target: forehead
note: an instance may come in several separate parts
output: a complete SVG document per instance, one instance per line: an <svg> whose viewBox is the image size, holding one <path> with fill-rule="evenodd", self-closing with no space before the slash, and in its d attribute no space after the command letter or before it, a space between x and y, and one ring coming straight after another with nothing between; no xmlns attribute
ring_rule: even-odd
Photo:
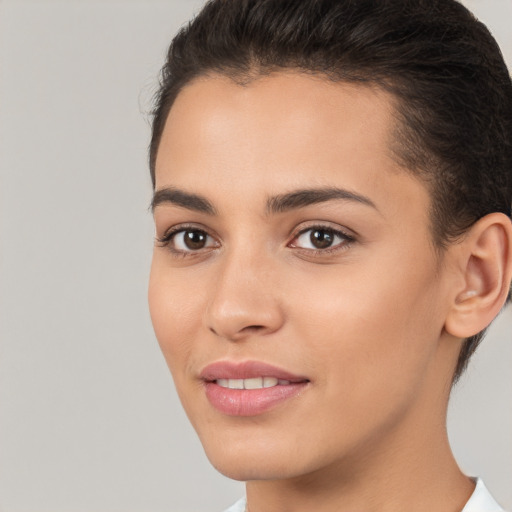
<svg viewBox="0 0 512 512"><path fill-rule="evenodd" d="M278 72L256 79L245 85L238 84L229 78L217 75L199 78L188 85L179 93L167 119L156 161L156 188L173 187L204 193L215 200L215 196L226 191L241 196L265 198L292 189L311 187L334 186L355 191L371 198L375 203L387 202L392 209L401 201L407 202L412 189L422 198L418 206L424 212L428 197L425 188L396 162L392 151L395 120L392 96L377 87L334 82L319 76L290 72Z"/></svg>
<svg viewBox="0 0 512 512"><path fill-rule="evenodd" d="M320 149L328 147L356 155L370 151L386 152L385 156L392 157L391 146L393 136L394 120L391 96L376 86L351 84L330 81L321 76L288 71L275 73L257 78L243 86L224 76L216 75L199 78L186 86L178 95L168 117L161 144L167 152L188 147L192 149L200 144L203 150L225 149L234 141L240 144L245 136L245 147L249 149L258 147L259 160L290 152L301 158L313 145L319 149L315 155L320 157ZM189 139L194 132L194 140Z"/></svg>

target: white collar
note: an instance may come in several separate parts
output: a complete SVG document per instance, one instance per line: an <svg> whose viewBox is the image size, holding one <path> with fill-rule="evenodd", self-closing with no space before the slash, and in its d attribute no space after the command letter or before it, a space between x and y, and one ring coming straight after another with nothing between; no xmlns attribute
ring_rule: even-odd
<svg viewBox="0 0 512 512"><path fill-rule="evenodd" d="M476 487L471 497L462 511L463 512L504 512L502 508L498 504L491 495L485 486L482 480L478 478L476 481Z"/></svg>
<svg viewBox="0 0 512 512"><path fill-rule="evenodd" d="M485 486L482 480L478 478L479 479L474 479L476 482L475 490L467 503L461 512L505 512L498 504L491 495ZM238 502L224 512L244 512L246 502L245 498L238 501Z"/></svg>

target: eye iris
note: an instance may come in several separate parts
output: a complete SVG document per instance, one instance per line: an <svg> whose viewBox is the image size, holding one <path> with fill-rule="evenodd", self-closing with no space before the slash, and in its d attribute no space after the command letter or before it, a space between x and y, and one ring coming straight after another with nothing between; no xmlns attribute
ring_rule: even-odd
<svg viewBox="0 0 512 512"><path fill-rule="evenodd" d="M203 248L205 246L206 242L207 235L203 232L199 231L186 231L184 234L184 243L188 249L195 250Z"/></svg>
<svg viewBox="0 0 512 512"><path fill-rule="evenodd" d="M334 236L332 232L325 230L317 230L319 229L311 231L310 238L311 244L315 247L319 249L323 249L327 248L331 246L334 240Z"/></svg>

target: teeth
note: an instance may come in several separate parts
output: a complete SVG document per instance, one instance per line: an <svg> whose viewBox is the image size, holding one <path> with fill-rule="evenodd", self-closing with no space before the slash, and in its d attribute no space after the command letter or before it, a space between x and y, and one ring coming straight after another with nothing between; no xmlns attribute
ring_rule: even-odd
<svg viewBox="0 0 512 512"><path fill-rule="evenodd" d="M263 387L266 388L276 386L278 383L278 379L277 379L273 377L264 377L263 380Z"/></svg>
<svg viewBox="0 0 512 512"><path fill-rule="evenodd" d="M229 379L228 384L231 389L244 389L244 380L242 379Z"/></svg>
<svg viewBox="0 0 512 512"><path fill-rule="evenodd" d="M280 380L274 377L255 377L257 378L239 379L217 379L216 381L217 385L225 388L234 389L259 389L273 387L277 385L289 385L291 381L285 380Z"/></svg>
<svg viewBox="0 0 512 512"><path fill-rule="evenodd" d="M244 379L243 382L243 388L246 389L261 389L263 386L263 379L262 377L258 377L256 378Z"/></svg>

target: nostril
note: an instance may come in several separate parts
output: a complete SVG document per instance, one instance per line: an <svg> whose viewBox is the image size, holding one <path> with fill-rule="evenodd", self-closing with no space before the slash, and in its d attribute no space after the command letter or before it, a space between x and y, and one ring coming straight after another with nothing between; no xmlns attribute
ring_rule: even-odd
<svg viewBox="0 0 512 512"><path fill-rule="evenodd" d="M262 325L251 325L243 328L240 332L245 332L247 333L260 331L264 329L265 327Z"/></svg>
<svg viewBox="0 0 512 512"><path fill-rule="evenodd" d="M218 332L214 327L209 327L210 332L217 336L231 339L236 340L234 339L239 339L247 335L255 334L260 333L265 330L265 325L250 325L241 328L235 332L231 333L226 333L222 334L222 331Z"/></svg>

